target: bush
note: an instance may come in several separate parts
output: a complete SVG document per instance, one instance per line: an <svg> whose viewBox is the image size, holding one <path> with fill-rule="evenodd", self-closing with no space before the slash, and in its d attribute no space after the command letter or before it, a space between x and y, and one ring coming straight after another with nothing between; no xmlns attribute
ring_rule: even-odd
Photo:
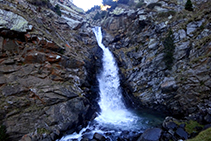
<svg viewBox="0 0 211 141"><path fill-rule="evenodd" d="M136 8L140 8L145 5L144 1L140 1L136 6Z"/></svg>
<svg viewBox="0 0 211 141"><path fill-rule="evenodd" d="M41 6L45 6L50 7L51 5L50 1L48 0L27 0L28 2L34 5Z"/></svg>
<svg viewBox="0 0 211 141"><path fill-rule="evenodd" d="M56 5L53 10L53 11L59 15L60 17L61 15L61 11L59 6L57 5Z"/></svg>
<svg viewBox="0 0 211 141"><path fill-rule="evenodd" d="M191 0L187 0L187 1L185 5L185 9L189 11L193 11L192 3Z"/></svg>
<svg viewBox="0 0 211 141"><path fill-rule="evenodd" d="M176 11L174 11L170 10L170 11L158 13L158 15L157 16L161 18L166 18L170 16L170 15L174 16L176 13Z"/></svg>
<svg viewBox="0 0 211 141"><path fill-rule="evenodd" d="M107 12L105 11L100 12L102 13L97 12L93 19L96 20L101 19L107 16Z"/></svg>
<svg viewBox="0 0 211 141"><path fill-rule="evenodd" d="M117 3L128 4L129 0L118 0Z"/></svg>
<svg viewBox="0 0 211 141"><path fill-rule="evenodd" d="M102 8L100 6L96 5L90 9L85 13L90 14L88 13L92 12L96 10L100 10Z"/></svg>
<svg viewBox="0 0 211 141"><path fill-rule="evenodd" d="M167 36L164 40L163 42L164 48L164 57L163 59L167 68L167 69L171 70L174 59L173 55L174 53L175 47L174 43L174 39L172 30L170 30Z"/></svg>
<svg viewBox="0 0 211 141"><path fill-rule="evenodd" d="M8 137L6 133L6 127L2 125L0 127L0 141L7 141L8 139Z"/></svg>
<svg viewBox="0 0 211 141"><path fill-rule="evenodd" d="M162 4L158 3L150 3L147 7L147 8L152 9L156 6L162 6Z"/></svg>

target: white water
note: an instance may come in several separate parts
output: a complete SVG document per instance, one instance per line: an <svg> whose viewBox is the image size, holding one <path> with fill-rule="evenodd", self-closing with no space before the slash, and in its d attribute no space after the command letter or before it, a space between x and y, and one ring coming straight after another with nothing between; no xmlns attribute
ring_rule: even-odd
<svg viewBox="0 0 211 141"><path fill-rule="evenodd" d="M102 35L101 28L96 26L93 30L95 34L98 44L101 48L103 51L103 56L102 60L103 64L103 68L102 72L98 76L99 87L100 93L100 98L99 105L101 109L101 112L99 116L95 119L98 123L103 124L110 124L120 128L127 128L133 123L135 123L138 117L135 116L127 110L122 100L122 96L120 86L120 82L118 74L118 68L116 64L115 60L112 54L109 49L105 47L102 43Z"/></svg>
<svg viewBox="0 0 211 141"><path fill-rule="evenodd" d="M118 68L114 59L113 55L108 48L105 47L102 43L102 35L101 28L96 26L93 30L95 34L98 44L101 48L103 51L103 59L102 57L103 67L102 71L97 77L99 83L100 99L98 103L101 109L101 113L99 113L98 117L96 117L94 121L93 121L85 128L80 131L80 133L74 133L70 135L64 137L59 141L68 141L71 139L76 139L79 141L82 139L82 136L87 135L91 138L92 138L93 134L97 132L102 134L106 136L106 133L112 134L115 136L120 136L122 132L122 131L137 132L141 132L145 129L150 127L150 122L152 122L151 124L156 123L155 118L147 115L140 117L133 113L128 110L125 106L122 100L122 96L120 86L120 82L118 74ZM111 141L112 140L116 140L118 138L113 137L109 137ZM151 121L149 120L154 119Z"/></svg>

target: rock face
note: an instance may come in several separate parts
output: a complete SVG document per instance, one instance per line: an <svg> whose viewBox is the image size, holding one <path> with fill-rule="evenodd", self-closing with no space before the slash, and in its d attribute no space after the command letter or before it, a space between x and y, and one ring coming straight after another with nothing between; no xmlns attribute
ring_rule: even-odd
<svg viewBox="0 0 211 141"><path fill-rule="evenodd" d="M169 113L180 118L185 116L191 118L196 119L203 123L209 124L211 121L211 98L210 94L211 84L211 37L210 10L211 2L207 0L200 1L194 0L194 13L184 10L185 1L144 0L141 8L130 9L137 6L120 5L112 11L108 12L104 18L99 20L92 20L93 15L84 15L83 11L77 8L68 1L60 2L53 0L50 1L54 7L57 3L61 9L62 16L60 17L51 10L44 6L38 6L30 4L27 0L0 0L0 114L0 124L5 124L10 140L54 140L60 137L65 132L71 133L86 125L88 121L95 116L94 112L97 110L98 90L96 76L101 68L101 62L102 50L98 48L91 27L95 25L100 25L104 30L104 44L110 48L116 58L120 68L121 84L124 88L123 95L129 102L126 103L132 103L130 99L136 99L135 106L139 105ZM169 122L164 125L165 132L158 128L149 129L141 135L140 140L159 140L161 134L165 134L166 138L170 139L173 135L179 139L187 139L189 136L183 127L179 127L173 122ZM100 134L95 134L95 140L105 140ZM135 4L140 2L135 0ZM129 94L134 94L130 98Z"/></svg>
<svg viewBox="0 0 211 141"><path fill-rule="evenodd" d="M198 19L194 14L184 10L184 5L183 1L172 2L160 1L155 1L155 4L148 1L149 4L131 12L126 6L121 8L122 10L116 8L116 11L119 11L118 16L111 12L109 17L104 18L101 22L101 26L108 32L110 38L105 38L105 45L109 47L113 52L118 61L118 64L122 72L125 76L125 83L130 85L132 88L134 96L139 100L142 105L162 111L170 112L172 114L176 116L191 116L196 117L203 122L209 123L206 117L210 116L209 112L210 106L210 72L210 53L211 42L210 38L211 34L211 27L209 21L210 13L208 9L211 3L207 1L199 2L201 3L195 2L195 12L198 12ZM168 68L165 60L166 53L164 40L167 39L169 33L171 33L172 43L175 47L170 56L173 58L171 68ZM183 18L180 11L185 12L189 17ZM196 20L188 19L191 18Z"/></svg>
<svg viewBox="0 0 211 141"><path fill-rule="evenodd" d="M89 81L85 86L87 75L86 67L84 60L89 63L89 54L88 50L92 48L96 45L96 41L93 41L94 37L90 27L86 26L86 21L82 22L80 16L77 12L72 13L70 17L64 13L71 13L63 8L64 14L61 18L55 13L45 7L39 7L30 4L24 1L9 1L0 1L0 90L0 125L5 125L9 136L9 140L25 140L29 141L34 140L55 140L63 135L67 130L69 134L73 132L80 126L83 127L87 125L88 121L94 117L95 110L89 100L85 97L86 93L87 85L90 86ZM65 17L70 18L69 22ZM70 24L70 20L74 22Z"/></svg>

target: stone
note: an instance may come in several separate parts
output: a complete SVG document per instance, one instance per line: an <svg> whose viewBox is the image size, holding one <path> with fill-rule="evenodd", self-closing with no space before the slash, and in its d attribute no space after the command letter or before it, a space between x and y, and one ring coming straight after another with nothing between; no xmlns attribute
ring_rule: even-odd
<svg viewBox="0 0 211 141"><path fill-rule="evenodd" d="M204 118L204 119L207 123L211 123L211 115L209 114L207 114Z"/></svg>
<svg viewBox="0 0 211 141"><path fill-rule="evenodd" d="M67 17L62 17L67 20L67 23L71 29L75 30L79 29L82 25L83 23L79 21L75 20L72 19Z"/></svg>
<svg viewBox="0 0 211 141"><path fill-rule="evenodd" d="M178 31L180 40L182 40L186 38L186 36L187 38L186 33L184 29L182 29Z"/></svg>
<svg viewBox="0 0 211 141"><path fill-rule="evenodd" d="M152 129L148 129L145 131L144 132L138 139L137 141L159 141L160 137L161 137L162 129L158 128L150 128Z"/></svg>
<svg viewBox="0 0 211 141"><path fill-rule="evenodd" d="M193 36L194 35L190 33L194 32L197 28L197 25L193 23L189 23L187 26L187 33L189 36Z"/></svg>
<svg viewBox="0 0 211 141"><path fill-rule="evenodd" d="M177 128L177 124L171 121L172 122L168 122L164 124L163 122L163 124L164 128L168 130L170 129L174 129L173 130Z"/></svg>
<svg viewBox="0 0 211 141"><path fill-rule="evenodd" d="M156 49L158 45L158 41L155 40L157 39L150 39L148 46L149 49Z"/></svg>
<svg viewBox="0 0 211 141"><path fill-rule="evenodd" d="M3 48L3 44L4 38L0 36L0 52L1 52Z"/></svg>
<svg viewBox="0 0 211 141"><path fill-rule="evenodd" d="M148 5L151 3L155 3L159 1L157 0L144 0L144 2Z"/></svg>
<svg viewBox="0 0 211 141"><path fill-rule="evenodd" d="M174 58L177 60L181 60L183 58L188 57L187 51L189 47L190 49L190 41L186 41L188 42L180 42L175 48L174 54Z"/></svg>
<svg viewBox="0 0 211 141"><path fill-rule="evenodd" d="M161 85L161 89L163 93L171 92L176 90L177 89L177 85L176 82L173 77L168 77L170 78L166 77L165 77Z"/></svg>
<svg viewBox="0 0 211 141"><path fill-rule="evenodd" d="M95 133L93 137L93 139L96 139L98 141L105 141L106 139L104 136L98 133Z"/></svg>
<svg viewBox="0 0 211 141"><path fill-rule="evenodd" d="M113 10L114 11L110 13L116 15L114 16L119 16L123 14L125 11L123 8L117 7Z"/></svg>
<svg viewBox="0 0 211 141"><path fill-rule="evenodd" d="M188 133L182 128L178 128L175 133L177 133L175 134L179 136L179 138L187 140L188 138Z"/></svg>
<svg viewBox="0 0 211 141"><path fill-rule="evenodd" d="M31 27L28 22L27 20L20 16L16 14L15 14L12 12L0 9L0 18L1 16L0 20L1 18L0 23L0 28L4 29L5 28L11 30L13 30L19 32L28 32L26 31L31 29Z"/></svg>
<svg viewBox="0 0 211 141"><path fill-rule="evenodd" d="M139 21L143 21L147 19L147 16L145 15L139 15Z"/></svg>
<svg viewBox="0 0 211 141"><path fill-rule="evenodd" d="M17 94L20 95L23 93L27 93L25 92L29 91L29 89L22 87L18 85L15 86L11 85L12 86L8 85L10 86L4 86L2 89L2 93L6 98L6 96L17 95Z"/></svg>

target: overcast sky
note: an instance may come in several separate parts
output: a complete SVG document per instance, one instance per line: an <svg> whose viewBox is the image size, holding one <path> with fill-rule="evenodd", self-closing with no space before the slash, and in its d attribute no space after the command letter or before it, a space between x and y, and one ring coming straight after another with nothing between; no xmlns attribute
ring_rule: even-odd
<svg viewBox="0 0 211 141"><path fill-rule="evenodd" d="M95 5L101 5L102 4L102 0L73 0L73 3L77 6L83 9L85 10L83 11L88 11L86 10L90 9Z"/></svg>

